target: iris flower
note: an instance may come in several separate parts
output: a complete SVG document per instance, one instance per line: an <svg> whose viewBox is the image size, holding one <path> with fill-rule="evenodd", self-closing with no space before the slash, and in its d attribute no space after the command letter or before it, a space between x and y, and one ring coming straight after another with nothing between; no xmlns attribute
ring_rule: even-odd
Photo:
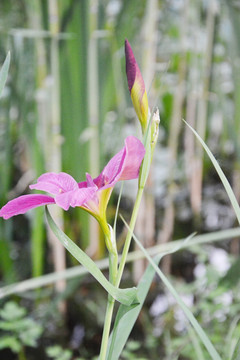
<svg viewBox="0 0 240 360"><path fill-rule="evenodd" d="M36 184L30 185L30 189L34 189L50 193L52 196L40 194L29 194L18 197L8 202L0 211L0 217L7 219L13 216L26 213L29 210L42 205L56 204L66 211L71 207L81 207L95 217L99 222L103 230L106 231L107 224L106 217L106 208L113 188L117 181L134 179L138 177L139 173L139 169L145 153L144 145L135 136L130 136L125 139L125 145L108 163L98 177L94 179L88 174L86 174L86 181L77 183L72 176L64 172L58 173L49 172L44 174L39 177Z"/></svg>
<svg viewBox="0 0 240 360"><path fill-rule="evenodd" d="M137 115L141 124L143 135L147 129L149 112L148 101L145 85L138 65L131 47L127 39L125 41L125 48L126 68L126 72L128 83L129 90L131 95L132 102L134 106Z"/></svg>

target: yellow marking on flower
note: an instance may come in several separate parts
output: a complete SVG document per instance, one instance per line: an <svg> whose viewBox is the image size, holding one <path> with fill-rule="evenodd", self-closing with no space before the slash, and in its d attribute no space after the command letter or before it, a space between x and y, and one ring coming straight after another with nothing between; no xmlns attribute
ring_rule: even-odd
<svg viewBox="0 0 240 360"><path fill-rule="evenodd" d="M131 97L133 105L141 125L143 134L146 132L148 123L148 100L146 90L144 90L144 92L142 96L141 95L141 86L136 80L131 91Z"/></svg>

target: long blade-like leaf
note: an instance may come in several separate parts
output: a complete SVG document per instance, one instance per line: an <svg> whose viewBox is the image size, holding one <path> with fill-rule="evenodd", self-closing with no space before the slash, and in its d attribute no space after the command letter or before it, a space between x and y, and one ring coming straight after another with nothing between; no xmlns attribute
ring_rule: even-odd
<svg viewBox="0 0 240 360"><path fill-rule="evenodd" d="M139 304L135 307L129 310L129 308L123 305L121 305L118 311L115 321L113 330L110 338L108 350L107 360L117 360L119 357L126 343L132 329L138 317L151 285L156 270L154 268L151 264L149 264L139 283L138 288L138 296ZM154 262L157 267L162 257L168 254L173 253L177 251L187 242L191 239L193 235L192 235L183 241L183 243L179 244L168 251L162 253L154 257ZM125 223L124 219L121 217L124 222Z"/></svg>
<svg viewBox="0 0 240 360"><path fill-rule="evenodd" d="M202 342L206 348L209 354L213 360L221 360L220 356L212 344L210 340L196 319L192 313L185 304L180 297L177 292L167 278L149 255L145 249L137 238L134 234L132 234L133 238L147 259L163 282L164 284L168 289L176 300L178 304L182 309L187 318L195 330ZM124 221L125 225L129 228L128 224Z"/></svg>
<svg viewBox="0 0 240 360"><path fill-rule="evenodd" d="M3 88L4 88L7 78L9 69L10 61L10 52L8 52L7 56L1 69L0 74L0 96L1 96Z"/></svg>
<svg viewBox="0 0 240 360"><path fill-rule="evenodd" d="M81 276L85 275L89 272L86 268L80 265L81 266L75 266L62 271L55 272L43 275L38 277L25 280L9 285L0 288L0 299L13 294L20 293L24 293L24 292L52 284L62 279L70 279ZM200 235L194 237L194 242L190 242L186 244L184 240L176 240L173 242L169 242L165 244L158 245L147 249L149 255L153 256L164 251L169 251L177 246L175 245L178 244L181 249L198 245L203 245L207 243L212 243L218 241L228 240L240 236L240 228L232 228L234 229L223 230L207 234ZM144 258L143 253L139 250L128 253L127 262L131 262L140 259ZM96 261L96 265L101 269L107 269L108 265L108 259L105 259L100 260Z"/></svg>
<svg viewBox="0 0 240 360"><path fill-rule="evenodd" d="M235 347L231 360L239 360L240 358L240 339L239 339Z"/></svg>
<svg viewBox="0 0 240 360"><path fill-rule="evenodd" d="M239 225L240 223L240 210L238 202L232 189L226 177L218 163L214 156L206 144L194 129L184 120L183 120L186 125L187 125L197 138L207 153L218 174L227 193L232 205L236 215Z"/></svg>
<svg viewBox="0 0 240 360"><path fill-rule="evenodd" d="M82 265L88 269L89 273L91 273L95 278L106 290L112 297L121 303L125 305L129 306L133 304L138 303L137 294L137 288L123 289L119 289L113 286L106 278L91 258L74 243L55 223L52 218L47 207L46 208L46 214L49 225L51 229L57 238L63 245Z"/></svg>
<svg viewBox="0 0 240 360"><path fill-rule="evenodd" d="M128 311L127 307L123 305L120 306L118 311L116 317L113 330L109 340L109 345L108 349L107 360L118 360L121 353L126 343L132 329L139 315L153 279L155 272L154 268L149 264L138 285L138 295L139 305L133 308ZM154 258L154 263L158 264L161 258L161 255L159 255Z"/></svg>

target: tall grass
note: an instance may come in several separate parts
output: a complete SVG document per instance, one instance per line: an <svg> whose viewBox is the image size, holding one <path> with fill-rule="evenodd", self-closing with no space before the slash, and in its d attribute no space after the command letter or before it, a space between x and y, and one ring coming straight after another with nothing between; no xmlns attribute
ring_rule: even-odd
<svg viewBox="0 0 240 360"><path fill-rule="evenodd" d="M236 196L239 201L239 102L239 11L233 2L228 1L234 37L223 36L222 29L229 20L225 5L214 8L215 1L207 2L183 1L179 8L170 2L144 1L122 1L120 9L111 9L109 1L70 1L54 2L58 9L58 28L49 20L52 12L47 2L35 2L23 0L21 14L18 5L15 10L19 20L12 19L7 3L2 9L12 28L1 29L1 54L11 47L12 59L9 79L1 100L0 119L1 132L0 165L0 185L1 205L10 198L27 192L28 185L44 171L67 171L78 181L83 180L87 171L96 177L104 165L106 160L119 144L117 139L127 132L135 133L134 119L124 72L123 43L125 36L129 39L138 54L143 53L141 65L147 86L154 95L161 89L163 95L159 103L161 118L161 142L157 144L158 154L150 183L143 208L143 215L137 232L148 237L147 245L157 242L155 234L160 232L162 242L177 238L193 226L193 213L189 216L187 225L179 220L185 213L176 208L190 202L193 212L198 214L198 224L200 231L205 226L202 211L204 196L202 189L209 179L216 181L201 147L197 147L192 137L186 132L184 141L181 125L182 117L197 128L203 139L212 143L215 151L221 154L230 179L235 178L234 187ZM5 222L0 221L0 265L4 282L18 281L20 276L15 269L11 251L23 243L27 250L26 242L31 238L32 266L31 273L36 276L44 275L29 284L19 284L21 289L37 288L38 280L44 284L75 276L65 268L63 248L54 251L56 269L62 269L60 274L51 274L50 279L44 276L46 269L52 269L54 261L49 255L42 209L26 218L31 228L25 240L14 229L22 226L23 218ZM78 208L68 214L59 215L60 222L64 222L66 234L96 257L103 257L105 249L101 242L101 234L97 224ZM164 150L172 155L171 169L162 180L156 179L155 173L165 173L158 161ZM221 135L217 134L212 116L221 109L224 120ZM229 64L229 53L231 57L232 78L218 70ZM188 175L183 168L183 140L187 154ZM126 205L131 208L131 198L127 192L123 197ZM186 193L183 204L177 203L177 196ZM155 193L155 188L161 185L164 189L160 196ZM225 77L231 83L230 89L224 90ZM67 261L71 266L76 262L68 256ZM130 254L136 262L140 255ZM150 99L150 106L155 105L154 99ZM13 294L8 287L5 294ZM107 143L109 137L114 145ZM139 268L135 267L135 272L140 273ZM162 162L167 163L169 158L165 158ZM231 124L231 114L235 115ZM192 31L196 35L193 40Z"/></svg>

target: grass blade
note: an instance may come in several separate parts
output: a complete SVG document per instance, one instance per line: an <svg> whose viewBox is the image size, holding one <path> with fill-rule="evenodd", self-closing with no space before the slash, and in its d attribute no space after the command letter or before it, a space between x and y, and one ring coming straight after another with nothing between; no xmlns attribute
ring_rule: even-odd
<svg viewBox="0 0 240 360"><path fill-rule="evenodd" d="M113 298L122 303L128 306L138 302L137 297L137 293L136 288L126 289L119 289L113 286L106 278L100 270L96 265L94 261L71 240L55 223L52 218L46 206L46 214L49 226L55 235L62 244L83 266L87 268L90 274L95 277L95 278L106 290Z"/></svg>
<svg viewBox="0 0 240 360"><path fill-rule="evenodd" d="M233 355L231 359L232 360L239 360L240 358L240 339L239 339L235 347Z"/></svg>
<svg viewBox="0 0 240 360"><path fill-rule="evenodd" d="M123 305L121 305L117 313L115 321L113 330L110 337L107 356L107 360L117 360L119 357L126 343L130 333L139 315L153 279L155 272L154 268L149 264L139 283L138 288L138 296L139 304L135 307L129 310L129 308ZM153 261L158 264L162 256L158 254Z"/></svg>
<svg viewBox="0 0 240 360"><path fill-rule="evenodd" d="M220 178L225 189L227 193L234 210L239 224L240 224L240 210L238 202L232 189L226 177L218 163L214 156L206 144L194 129L184 120L183 119L184 122L194 134L197 138L207 153Z"/></svg>
<svg viewBox="0 0 240 360"><path fill-rule="evenodd" d="M88 274L88 270L81 265L79 266L75 266L62 271L55 272L21 281L10 285L4 286L0 288L0 299L10 295L24 292L35 289L52 284L61 279L70 279ZM194 237L194 242L189 242L186 244L184 240L177 240L165 244L154 246L148 249L147 250L150 256L154 256L159 253L165 251L170 251L178 245L181 250L187 246L189 250L189 248L193 246L206 244L212 242L227 240L240 236L240 228L234 228L232 229L219 231L208 234L200 235ZM143 253L139 250L128 253L127 262L131 262L140 259L144 257ZM108 259L104 258L106 259L96 261L96 264L99 269L103 270L108 268Z"/></svg>
<svg viewBox="0 0 240 360"><path fill-rule="evenodd" d="M134 234L132 234L133 238L147 259L163 282L164 284L168 289L176 300L179 305L182 309L187 318L195 330L202 342L205 346L209 354L213 360L221 360L221 358L204 331L192 313L185 304L172 285L167 278L149 255L146 250ZM128 224L124 221L124 224L129 228Z"/></svg>
<svg viewBox="0 0 240 360"><path fill-rule="evenodd" d="M138 294L139 304L135 307L129 310L129 307L121 305L118 311L115 321L114 326L109 342L107 360L117 360L119 357L127 341L131 331L138 317L151 285L156 270L154 268L151 264L149 264L140 281L138 287ZM159 263L163 256L173 253L179 250L182 246L192 238L192 236L190 236L181 243L171 249L156 256L153 261L157 268ZM121 217L124 222L125 223L124 219Z"/></svg>
<svg viewBox="0 0 240 360"><path fill-rule="evenodd" d="M10 64L10 52L8 52L7 56L4 62L0 72L0 96L1 96L3 88L4 88L7 78Z"/></svg>

